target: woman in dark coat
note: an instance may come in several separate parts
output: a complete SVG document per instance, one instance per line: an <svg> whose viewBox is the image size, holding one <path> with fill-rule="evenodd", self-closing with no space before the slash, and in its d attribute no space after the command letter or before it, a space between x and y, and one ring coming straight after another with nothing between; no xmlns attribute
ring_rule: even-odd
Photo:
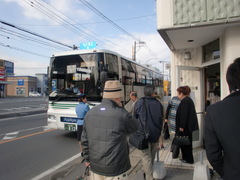
<svg viewBox="0 0 240 180"><path fill-rule="evenodd" d="M177 89L178 94L178 98L182 101L181 102L177 110L176 121L176 135L182 135L182 134L189 137L190 141L190 145L185 145L180 147L182 155L182 157L181 161L185 163L188 163L193 164L194 162L192 149L192 132L199 129L195 106L191 98L189 97L191 90L188 86L182 86Z"/></svg>

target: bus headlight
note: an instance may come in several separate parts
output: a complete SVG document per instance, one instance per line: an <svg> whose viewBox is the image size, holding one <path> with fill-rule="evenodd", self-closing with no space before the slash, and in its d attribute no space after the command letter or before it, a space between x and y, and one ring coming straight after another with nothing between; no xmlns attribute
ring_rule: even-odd
<svg viewBox="0 0 240 180"><path fill-rule="evenodd" d="M48 115L48 119L52 120L56 120L56 116L54 115Z"/></svg>

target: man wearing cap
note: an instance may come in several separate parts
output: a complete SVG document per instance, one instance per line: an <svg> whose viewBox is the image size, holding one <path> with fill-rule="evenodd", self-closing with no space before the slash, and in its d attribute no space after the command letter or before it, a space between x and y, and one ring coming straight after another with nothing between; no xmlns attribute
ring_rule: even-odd
<svg viewBox="0 0 240 180"><path fill-rule="evenodd" d="M83 125L84 123L84 118L86 114L90 109L88 105L86 105L87 99L86 95L84 94L80 94L78 100L79 104L76 106L75 110L78 118L77 125L77 138L79 142L80 150L81 156L82 154L81 137Z"/></svg>
<svg viewBox="0 0 240 180"><path fill-rule="evenodd" d="M129 150L127 138L127 135L134 132L138 129L139 125L137 119L136 119L122 107L121 100L123 94L121 89L121 85L119 81L106 81L103 93L103 99L100 105L93 108L86 114L85 118L85 122L83 128L82 136L83 156L86 161L86 166L90 165L92 173L91 174L93 180L107 180L128 179L127 172L131 167L129 156Z"/></svg>

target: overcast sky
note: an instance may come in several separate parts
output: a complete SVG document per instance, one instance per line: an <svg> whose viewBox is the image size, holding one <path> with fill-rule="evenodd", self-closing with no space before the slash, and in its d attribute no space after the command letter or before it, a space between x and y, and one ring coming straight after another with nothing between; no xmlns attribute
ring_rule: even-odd
<svg viewBox="0 0 240 180"><path fill-rule="evenodd" d="M14 62L15 66L15 75L35 75L35 73L47 73L47 67L49 64L49 60L52 54L63 51L71 50L68 46L76 45L78 48L82 42L97 41L97 49L106 49L111 50L130 58L132 57L132 47L135 41L141 41L146 43L145 47L137 48L137 61L143 64L147 62L161 69L161 65L155 58L159 60L169 61L170 51L160 36L157 31L156 18L156 0L123 0L119 1L113 0L1 0L0 5L1 9L0 14L0 20L15 26L16 28L0 23L0 58ZM31 32L61 43L67 46L62 46L27 33L25 31Z"/></svg>

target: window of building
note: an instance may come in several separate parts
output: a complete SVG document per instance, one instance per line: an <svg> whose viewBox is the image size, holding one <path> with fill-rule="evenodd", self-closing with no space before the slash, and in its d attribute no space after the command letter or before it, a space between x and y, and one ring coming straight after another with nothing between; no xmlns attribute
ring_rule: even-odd
<svg viewBox="0 0 240 180"><path fill-rule="evenodd" d="M16 90L16 95L25 95L25 88L21 87L17 87Z"/></svg>
<svg viewBox="0 0 240 180"><path fill-rule="evenodd" d="M203 62L207 62L212 60L219 59L220 57L220 48L219 39L216 40L211 42L204 46L203 47Z"/></svg>

